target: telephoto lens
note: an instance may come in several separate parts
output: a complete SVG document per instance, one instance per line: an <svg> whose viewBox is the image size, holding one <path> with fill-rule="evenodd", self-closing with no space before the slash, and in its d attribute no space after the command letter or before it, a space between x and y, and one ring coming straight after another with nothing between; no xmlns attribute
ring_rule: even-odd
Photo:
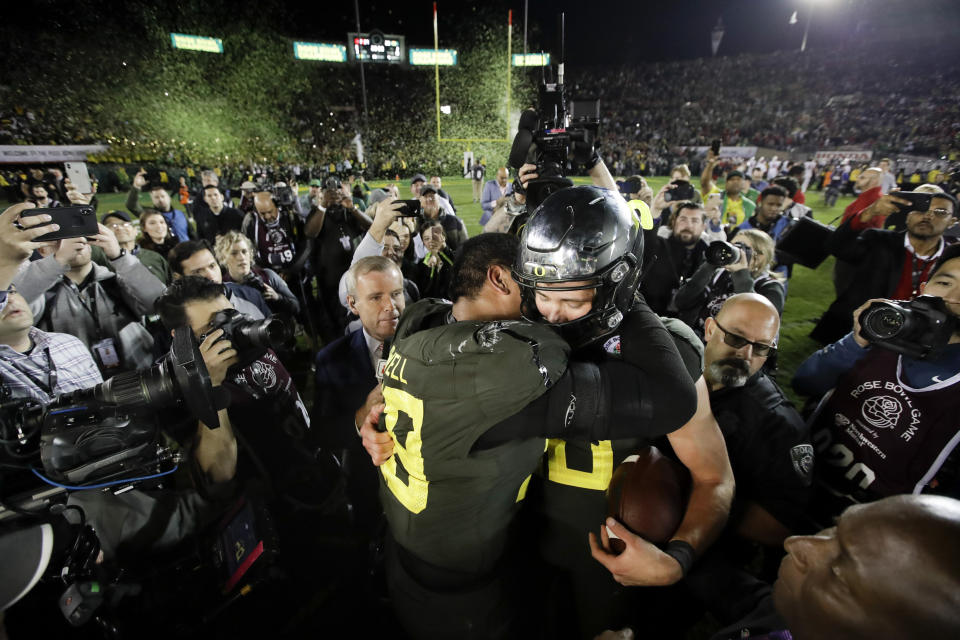
<svg viewBox="0 0 960 640"><path fill-rule="evenodd" d="M860 316L861 332L866 339L872 342L877 342L891 340L902 334L910 332L913 315L911 310L890 302L873 302Z"/></svg>
<svg viewBox="0 0 960 640"><path fill-rule="evenodd" d="M737 246L728 242L722 241L715 241L710 244L705 252L705 258L708 263L717 267L725 266L736 263L740 260L741 249Z"/></svg>

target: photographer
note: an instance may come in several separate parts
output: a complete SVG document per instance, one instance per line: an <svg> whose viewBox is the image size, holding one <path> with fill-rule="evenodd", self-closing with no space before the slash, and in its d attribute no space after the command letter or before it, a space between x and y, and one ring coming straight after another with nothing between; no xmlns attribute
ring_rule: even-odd
<svg viewBox="0 0 960 640"><path fill-rule="evenodd" d="M922 359L899 354L867 339L862 329L863 313L872 303L889 301L869 299L852 312L853 332L812 355L798 369L792 383L797 392L815 398L833 389L828 398L819 405L811 420L819 457L824 461L817 475L818 485L824 489L816 502L823 509L814 516L821 522L838 515L847 504L876 500L894 494L931 492L960 497L960 470L954 449L960 439L955 415L960 411L960 323L960 245L944 249L926 284L920 285L920 293L942 300L947 311L949 337L944 348Z"/></svg>
<svg viewBox="0 0 960 640"><path fill-rule="evenodd" d="M933 266L946 246L945 231L955 223L956 201L954 197L931 185L930 189L937 189L926 211L909 211L906 216L906 230L901 232L872 228L872 220L879 216L885 217L902 209L910 209L912 201L895 193L881 197L857 215L843 222L826 241L825 248L839 259L857 267L851 282L837 296L810 335L822 344L833 342L843 336L851 327L850 313L870 298L910 299L919 293L921 285L926 282Z"/></svg>
<svg viewBox="0 0 960 640"><path fill-rule="evenodd" d="M733 239L733 245L739 249L739 255L733 263L710 262L712 255L707 255L707 261L702 264L692 277L681 285L675 296L675 304L678 310L678 316L703 339L704 323L707 318L716 316L726 299L738 293L755 292L767 298L774 306L778 314L782 314L785 297L784 287L778 276L770 272L774 251L774 243L768 235L758 230L746 229L738 231Z"/></svg>
<svg viewBox="0 0 960 640"><path fill-rule="evenodd" d="M229 231L216 239L215 252L217 259L227 270L225 282L236 282L258 290L263 296L272 313L299 314L300 304L282 278L272 269L259 267L253 263L253 247L249 239L237 231Z"/></svg>
<svg viewBox="0 0 960 640"><path fill-rule="evenodd" d="M691 174L687 164L682 164L673 168L671 172L671 181L663 186L654 197L650 207L655 219L659 220L661 224L666 224L679 203L685 201L702 202L702 196L690 183ZM638 176L629 180L635 180Z"/></svg>
<svg viewBox="0 0 960 640"><path fill-rule="evenodd" d="M304 223L301 217L281 206L277 195L272 191L262 190L255 195L255 212L248 213L243 221L242 231L250 240L255 250L254 255L256 263L263 267L269 267L286 275L298 274L309 256L310 244L304 229Z"/></svg>
<svg viewBox="0 0 960 640"><path fill-rule="evenodd" d="M244 479L260 476L279 491L294 490L297 463L309 462L310 456L299 443L310 428L310 420L292 379L272 348L250 344L249 332L255 330L254 320L236 312L228 299L223 285L204 278L185 276L175 281L157 302L157 310L165 326L170 329L189 325L198 342L213 385L221 386L229 392L230 406L219 412L221 428L234 429L242 454L237 463L240 477Z"/></svg>

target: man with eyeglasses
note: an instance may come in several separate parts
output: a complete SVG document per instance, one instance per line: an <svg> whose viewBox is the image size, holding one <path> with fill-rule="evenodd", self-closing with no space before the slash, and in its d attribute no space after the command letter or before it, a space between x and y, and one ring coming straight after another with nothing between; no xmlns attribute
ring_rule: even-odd
<svg viewBox="0 0 960 640"><path fill-rule="evenodd" d="M121 249L132 255L136 256L147 269L162 282L167 285L171 282L172 276L168 262L162 255L154 251L141 248L136 242L137 229L133 224L129 215L121 211L110 211L102 219L104 225L113 232ZM93 260L103 266L109 266L103 254L103 259L97 260L98 256L94 256Z"/></svg>
<svg viewBox="0 0 960 640"><path fill-rule="evenodd" d="M777 552L787 536L804 532L804 513L810 497L814 454L809 428L775 382L761 370L767 359L775 354L780 318L778 311L768 299L756 293L740 293L728 298L715 316L705 320L704 376L709 387L710 406L724 437L737 487L728 525L724 533L698 562L686 579L688 587L722 623L732 622L740 615L735 604L745 596L730 586L738 581L727 579L750 561L756 550L752 543L759 543Z"/></svg>
<svg viewBox="0 0 960 640"><path fill-rule="evenodd" d="M872 220L878 216L888 216L898 211L900 206L910 205L912 201L899 197L895 193L883 196L860 213L845 221L826 241L825 248L839 259L856 266L856 272L851 283L841 291L811 333L811 337L823 344L835 342L852 329L852 312L869 299L882 298L905 300L915 297L929 277L934 264L941 256L945 246L954 240L944 236L944 232L955 224L957 202L955 197L934 185L923 185L915 191L932 193L933 197L927 211L911 211L907 212L905 232L872 228Z"/></svg>

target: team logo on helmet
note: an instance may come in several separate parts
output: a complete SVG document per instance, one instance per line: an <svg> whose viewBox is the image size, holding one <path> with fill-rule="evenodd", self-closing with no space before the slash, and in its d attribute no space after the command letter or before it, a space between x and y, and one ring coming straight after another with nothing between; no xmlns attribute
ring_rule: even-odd
<svg viewBox="0 0 960 640"><path fill-rule="evenodd" d="M556 278L558 274L558 270L556 266L549 264L544 264L532 262L528 262L523 266L526 272L540 278L548 277L551 278Z"/></svg>

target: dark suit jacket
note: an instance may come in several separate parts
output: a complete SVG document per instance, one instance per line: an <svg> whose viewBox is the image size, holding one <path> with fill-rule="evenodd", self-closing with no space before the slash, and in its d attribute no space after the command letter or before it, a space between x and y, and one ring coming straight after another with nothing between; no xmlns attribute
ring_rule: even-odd
<svg viewBox="0 0 960 640"><path fill-rule="evenodd" d="M359 531L372 536L377 528L381 512L378 496L379 475L357 435L354 423L355 412L362 406L377 383L362 330L359 329L326 345L316 356L316 390L312 421L320 445L339 454L346 480L347 496L353 508L354 521Z"/></svg>
<svg viewBox="0 0 960 640"><path fill-rule="evenodd" d="M367 396L377 383L362 330L359 329L326 345L316 356L316 391L313 411L323 445L339 449L358 443L354 422L354 414L366 401Z"/></svg>
<svg viewBox="0 0 960 640"><path fill-rule="evenodd" d="M829 344L841 338L852 329L852 312L870 298L887 298L895 291L900 279L905 259L904 241L905 233L872 228L862 231L852 229L849 220L839 226L825 243L825 248L837 258L855 266L856 270L851 284L841 291L822 317L810 335L823 344Z"/></svg>

